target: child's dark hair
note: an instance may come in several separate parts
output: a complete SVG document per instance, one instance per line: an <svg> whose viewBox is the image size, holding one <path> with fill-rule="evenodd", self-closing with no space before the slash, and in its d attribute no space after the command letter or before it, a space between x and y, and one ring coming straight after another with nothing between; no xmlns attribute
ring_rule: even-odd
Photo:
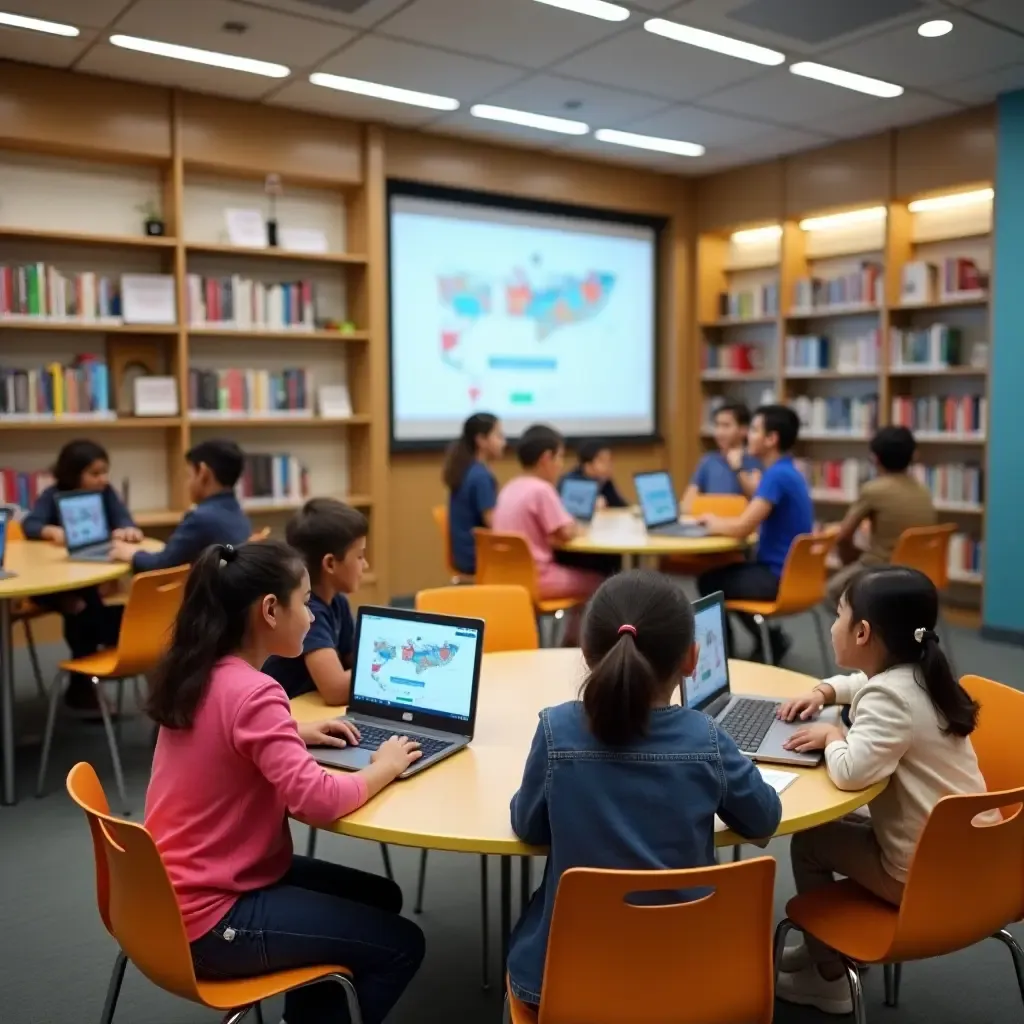
<svg viewBox="0 0 1024 1024"><path fill-rule="evenodd" d="M498 419L494 414L480 412L472 415L465 420L460 437L452 442L447 448L442 474L443 483L453 493L460 487L464 477L477 456L477 442L479 438L485 437L491 433L498 423Z"/></svg>
<svg viewBox="0 0 1024 1024"><path fill-rule="evenodd" d="M587 439L580 443L577 450L577 458L580 466L585 466L590 464L599 456L602 451L610 451L611 447L609 443L601 439Z"/></svg>
<svg viewBox="0 0 1024 1024"><path fill-rule="evenodd" d="M241 476L244 468L244 454L241 448L233 441L222 439L212 439L195 444L186 454L186 460L197 468L202 464L207 465L217 482L225 488L233 487Z"/></svg>
<svg viewBox="0 0 1024 1024"><path fill-rule="evenodd" d="M796 412L787 406L779 404L769 404L758 407L753 413L753 417L761 416L765 435L775 433L778 437L778 445L780 452L788 452L794 445L798 437L800 424L799 418Z"/></svg>
<svg viewBox="0 0 1024 1024"><path fill-rule="evenodd" d="M748 406L744 402L730 400L715 408L712 419L717 418L718 415L725 414L731 415L739 427L749 427L751 416Z"/></svg>
<svg viewBox="0 0 1024 1024"><path fill-rule="evenodd" d="M564 445L564 439L558 431L548 425L533 425L523 432L517 446L517 454L520 464L525 468L531 468L537 465L545 452L557 453Z"/></svg>
<svg viewBox="0 0 1024 1024"><path fill-rule="evenodd" d="M267 540L238 546L216 545L208 547L193 565L186 581L182 604L175 622L169 647L156 671L147 708L149 715L160 725L170 729L187 729L192 726L197 709L205 694L213 667L223 658L238 651L243 644L252 606L270 593L285 605L304 578L305 569L298 553L282 542Z"/></svg>
<svg viewBox="0 0 1024 1024"><path fill-rule="evenodd" d="M88 439L77 439L69 442L62 447L51 471L58 491L73 491L81 488L81 475L94 461L103 460L109 464L108 452L100 445Z"/></svg>
<svg viewBox="0 0 1024 1024"><path fill-rule="evenodd" d="M653 702L678 675L685 656L694 641L694 612L682 589L665 576L651 571L634 570L611 577L595 592L585 618L581 646L590 671L582 687L582 700L594 737L608 745L621 745L645 734Z"/></svg>
<svg viewBox="0 0 1024 1024"><path fill-rule="evenodd" d="M899 665L915 665L918 681L927 691L934 706L945 721L943 732L962 737L970 736L976 726L979 707L959 684L940 645L935 629L938 615L938 593L933 583L919 570L897 566L882 566L864 570L856 575L847 586L843 596L850 609L852 622L866 621L887 651L890 661L889 668Z"/></svg>
<svg viewBox="0 0 1024 1024"><path fill-rule="evenodd" d="M882 468L889 472L904 472L912 462L916 447L914 436L908 428L901 426L887 426L879 429L874 435L870 443L870 450Z"/></svg>
<svg viewBox="0 0 1024 1024"><path fill-rule="evenodd" d="M335 499L327 498L313 498L305 503L299 512L288 522L285 535L288 544L302 556L312 581L316 582L320 576L323 558L327 555L333 555L341 559L354 542L368 535L369 522L362 512Z"/></svg>

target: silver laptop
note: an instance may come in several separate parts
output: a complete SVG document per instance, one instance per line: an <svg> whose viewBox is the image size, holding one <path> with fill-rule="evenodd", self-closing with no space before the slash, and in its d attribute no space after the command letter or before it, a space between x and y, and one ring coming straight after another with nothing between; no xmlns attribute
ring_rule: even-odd
<svg viewBox="0 0 1024 1024"><path fill-rule="evenodd" d="M404 735L420 743L424 755L399 777L404 778L424 770L468 745L473 738L483 649L484 620L384 607L363 606L359 610L355 635L351 698L345 718L355 724L362 736L359 746L343 748L312 748L313 757L323 765L352 770L368 766L372 752L393 735Z"/></svg>
<svg viewBox="0 0 1024 1024"><path fill-rule="evenodd" d="M823 752L796 753L784 749L783 745L790 736L807 722L784 723L775 716L782 702L778 698L731 694L727 654L726 610L723 592L717 592L695 602L695 637L700 648L697 669L693 676L685 680L685 700L687 706L705 712L734 740L741 751L756 761L803 766L815 766L823 759ZM833 706L824 709L816 720L837 724L840 720L840 708Z"/></svg>
<svg viewBox="0 0 1024 1024"><path fill-rule="evenodd" d="M14 578L17 574L4 569L4 564L7 542L7 535L8 525L12 518L12 511L8 508L0 508L0 580Z"/></svg>
<svg viewBox="0 0 1024 1024"><path fill-rule="evenodd" d="M58 494L56 500L69 558L76 561L99 562L108 562L113 539L103 500L103 493L98 491L77 491Z"/></svg>
<svg viewBox="0 0 1024 1024"><path fill-rule="evenodd" d="M708 536L708 529L700 523L684 523L679 521L677 494L670 473L663 471L634 474L634 481L642 516L648 533L687 538L698 538Z"/></svg>
<svg viewBox="0 0 1024 1024"><path fill-rule="evenodd" d="M586 524L592 522L601 485L594 479L568 477L562 483L560 489L560 496L564 507L578 522Z"/></svg>

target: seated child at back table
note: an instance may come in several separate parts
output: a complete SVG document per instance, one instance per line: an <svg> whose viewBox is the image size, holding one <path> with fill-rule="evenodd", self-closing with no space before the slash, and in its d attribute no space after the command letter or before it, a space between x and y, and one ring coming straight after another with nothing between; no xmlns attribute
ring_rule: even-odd
<svg viewBox="0 0 1024 1024"><path fill-rule="evenodd" d="M368 522L361 512L334 499L314 497L288 523L286 534L287 543L302 555L311 581L309 608L314 620L303 642L302 655L292 658L272 656L263 667L263 671L281 683L290 698L317 690L329 706L347 705L350 697L354 638L354 622L346 595L357 592L367 566L366 553Z"/></svg>
<svg viewBox="0 0 1024 1024"><path fill-rule="evenodd" d="M577 450L578 465L563 475L558 483L559 489L564 481L571 479L596 480L600 486L597 502L597 508L626 508L628 504L616 487L612 475L612 451L607 442L596 439L582 441Z"/></svg>
<svg viewBox="0 0 1024 1024"><path fill-rule="evenodd" d="M701 494L734 494L752 498L760 480L761 465L757 458L746 450L747 438L751 417L747 406L741 402L727 402L715 411L713 419L715 444L719 450L703 455L682 498L682 512L688 514L696 497Z"/></svg>
<svg viewBox="0 0 1024 1024"><path fill-rule="evenodd" d="M594 595L584 625L582 648L588 671L580 699L542 710L519 790L511 800L511 828L526 843L550 847L544 878L512 933L508 961L511 990L519 999L534 1005L540 1004L545 955L557 888L562 873L574 867L645 870L682 869L715 865L715 815L746 838L772 836L782 816L780 798L730 738L703 713L670 703L675 690L695 671L698 655L693 610L683 591L665 575L634 570L608 579Z"/></svg>

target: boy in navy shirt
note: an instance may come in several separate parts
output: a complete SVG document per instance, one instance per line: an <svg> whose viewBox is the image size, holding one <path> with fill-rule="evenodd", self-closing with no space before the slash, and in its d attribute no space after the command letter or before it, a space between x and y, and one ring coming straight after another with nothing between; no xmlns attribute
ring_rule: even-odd
<svg viewBox="0 0 1024 1024"><path fill-rule="evenodd" d="M721 590L727 599L769 601L777 597L780 576L793 538L813 531L813 508L806 481L794 464L790 453L799 435L799 418L793 410L783 405L765 405L756 410L750 427L748 443L751 454L760 459L764 469L753 497L743 514L737 517L701 516L702 520L714 534L742 539L759 529L759 541L755 560L723 566L706 572L698 578L698 587L702 596ZM770 626L772 662L780 664L792 642L778 626ZM739 616L756 640L756 656L764 657L758 627L750 616Z"/></svg>
<svg viewBox="0 0 1024 1024"><path fill-rule="evenodd" d="M700 494L733 494L753 498L759 482L761 466L757 458L745 449L751 414L743 402L728 402L717 409L713 416L715 442L718 450L702 457L683 496L682 507L684 513L688 513L695 497Z"/></svg>
<svg viewBox="0 0 1024 1024"><path fill-rule="evenodd" d="M361 512L334 499L314 498L307 502L286 527L286 541L303 556L311 582L310 610L314 618L303 644L303 654L295 658L270 657L262 670L281 683L290 698L317 690L328 705L339 706L349 703L354 642L354 622L346 596L357 591L367 567L366 557L367 519Z"/></svg>
<svg viewBox="0 0 1024 1024"><path fill-rule="evenodd" d="M602 440L590 439L580 443L577 452L577 466L562 476L558 485L560 492L563 483L570 479L589 479L597 481L600 487L597 508L625 508L628 504L617 489L612 476L612 452L610 446Z"/></svg>

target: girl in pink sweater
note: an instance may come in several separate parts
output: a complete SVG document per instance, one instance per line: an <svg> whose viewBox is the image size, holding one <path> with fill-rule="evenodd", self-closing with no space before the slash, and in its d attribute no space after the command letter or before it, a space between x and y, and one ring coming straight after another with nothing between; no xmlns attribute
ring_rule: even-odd
<svg viewBox="0 0 1024 1024"><path fill-rule="evenodd" d="M180 904L198 977L226 979L321 963L343 964L352 970L365 1024L384 1020L416 972L424 954L423 932L401 914L402 890L387 879L331 863L294 856L287 818L290 813L314 825L327 825L364 804L420 756L415 744L395 736L374 753L370 767L353 774L328 774L305 749L309 745L359 743L358 732L338 720L296 726L282 686L258 669L270 655L297 657L310 624L308 574L299 555L283 543L267 542L209 547L191 569L169 649L155 680L149 711L160 726L144 821L157 843ZM343 989L327 981L287 995L285 1009L286 1024L324 1024L348 1020Z"/></svg>

